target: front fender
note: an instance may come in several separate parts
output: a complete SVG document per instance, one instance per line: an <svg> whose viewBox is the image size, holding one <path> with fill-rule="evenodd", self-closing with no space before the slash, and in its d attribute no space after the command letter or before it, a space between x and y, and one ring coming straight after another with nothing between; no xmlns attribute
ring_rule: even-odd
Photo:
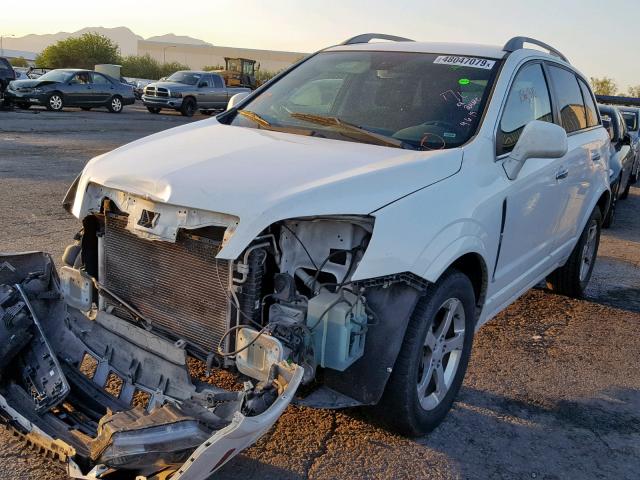
<svg viewBox="0 0 640 480"><path fill-rule="evenodd" d="M495 257L496 252L490 252L487 246L490 235L480 224L471 220L464 220L451 225L436 236L426 247L417 261L415 270L421 272L421 276L431 282L437 281L440 277L456 260L464 255L472 253L480 256L486 265L491 264L490 260Z"/></svg>

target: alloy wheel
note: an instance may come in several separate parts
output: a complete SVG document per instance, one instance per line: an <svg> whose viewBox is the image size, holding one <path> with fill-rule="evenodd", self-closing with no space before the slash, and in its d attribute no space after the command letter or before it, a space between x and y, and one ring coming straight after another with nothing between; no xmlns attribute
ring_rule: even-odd
<svg viewBox="0 0 640 480"><path fill-rule="evenodd" d="M49 99L49 103L50 107L54 110L59 110L63 107L63 102L61 96L57 94L53 94Z"/></svg>
<svg viewBox="0 0 640 480"><path fill-rule="evenodd" d="M115 112L119 112L122 108L122 102L119 97L114 97L111 102L111 106L113 111Z"/></svg>
<svg viewBox="0 0 640 480"><path fill-rule="evenodd" d="M434 410L443 400L450 388L456 375L461 360L465 337L465 314L462 302L456 298L450 298L441 305L425 338L422 356L418 372L417 389L418 397L421 407L425 410Z"/></svg>

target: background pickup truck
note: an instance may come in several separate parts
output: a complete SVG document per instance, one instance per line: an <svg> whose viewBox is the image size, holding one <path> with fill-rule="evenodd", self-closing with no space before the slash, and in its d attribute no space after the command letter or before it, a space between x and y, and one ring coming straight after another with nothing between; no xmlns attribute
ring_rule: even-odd
<svg viewBox="0 0 640 480"><path fill-rule="evenodd" d="M159 113L161 109L167 108L179 111L185 116L191 116L198 110L208 115L217 110L225 110L229 100L234 94L252 91L248 88L236 87L227 87L222 77L215 73L200 71L178 71L167 78L147 85L142 96L143 103L151 113Z"/></svg>

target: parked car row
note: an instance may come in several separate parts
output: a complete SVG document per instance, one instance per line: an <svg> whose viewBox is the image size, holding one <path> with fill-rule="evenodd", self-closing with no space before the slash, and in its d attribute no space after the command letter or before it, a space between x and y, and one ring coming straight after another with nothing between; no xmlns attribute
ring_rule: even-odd
<svg viewBox="0 0 640 480"><path fill-rule="evenodd" d="M640 166L640 139L638 133L640 121L640 109L631 107L619 107L599 104L598 108L601 116L603 125L606 129L610 137L609 156L609 177L611 193L610 206L603 222L603 228L610 228L614 223L616 208L618 200L627 198L631 185L636 183Z"/></svg>

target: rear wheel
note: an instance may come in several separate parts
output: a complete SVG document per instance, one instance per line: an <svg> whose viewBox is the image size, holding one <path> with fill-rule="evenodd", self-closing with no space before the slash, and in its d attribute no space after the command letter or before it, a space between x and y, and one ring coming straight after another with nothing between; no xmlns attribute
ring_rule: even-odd
<svg viewBox="0 0 640 480"><path fill-rule="evenodd" d="M123 109L123 104L122 99L123 98L118 95L114 95L110 100L107 106L108 110L112 113L120 113Z"/></svg>
<svg viewBox="0 0 640 480"><path fill-rule="evenodd" d="M189 117L193 116L197 110L197 104L194 98L188 97L183 100L180 110L180 113L184 116Z"/></svg>
<svg viewBox="0 0 640 480"><path fill-rule="evenodd" d="M47 110L54 111L61 111L64 106L64 100L62 95L58 92L54 92L48 96L45 106L46 106Z"/></svg>
<svg viewBox="0 0 640 480"><path fill-rule="evenodd" d="M146 107L149 112L153 114L158 114L161 110L161 108L148 106Z"/></svg>
<svg viewBox="0 0 640 480"><path fill-rule="evenodd" d="M554 292L564 295L576 298L582 297L591 277L597 256L600 238L602 218L599 207L596 207L592 213L579 239L566 264L555 270L552 274L547 277L547 287Z"/></svg>
<svg viewBox="0 0 640 480"><path fill-rule="evenodd" d="M472 284L467 276L455 270L450 270L429 290L416 307L408 326L401 350L381 401L377 408L389 426L404 435L416 436L425 434L440 424L451 407L463 381L471 350L475 324L475 296Z"/></svg>

